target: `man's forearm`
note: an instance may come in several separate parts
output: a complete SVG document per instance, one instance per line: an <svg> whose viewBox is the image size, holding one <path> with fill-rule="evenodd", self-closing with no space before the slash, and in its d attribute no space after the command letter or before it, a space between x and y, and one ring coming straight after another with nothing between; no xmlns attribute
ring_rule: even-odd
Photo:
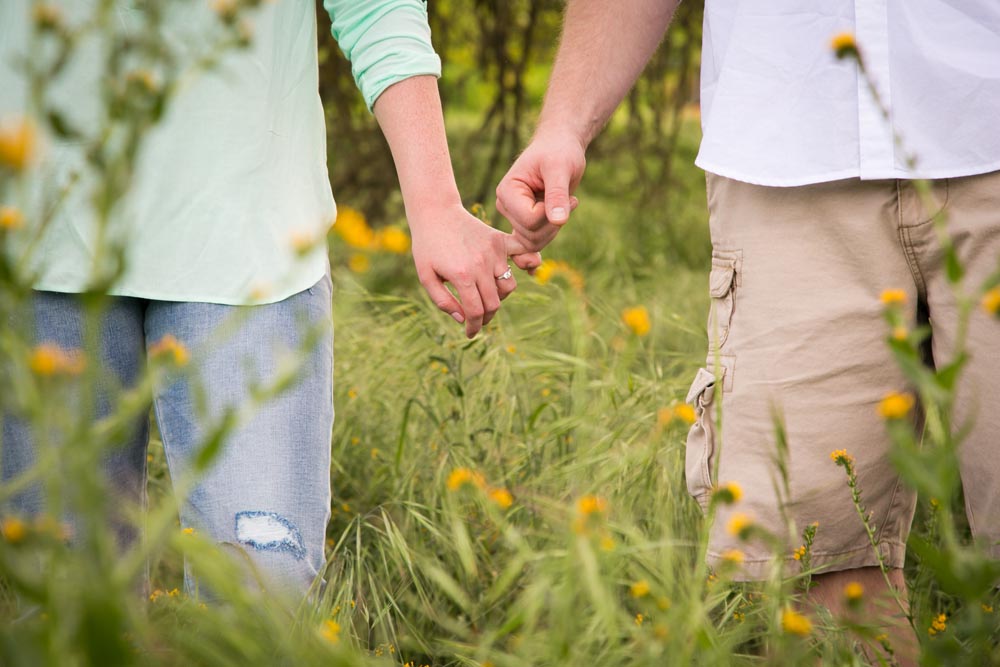
<svg viewBox="0 0 1000 667"><path fill-rule="evenodd" d="M569 129L585 147L597 135L637 78L662 38L680 0L623 0L619 2L604 0L569 0L562 37L539 122L539 130L552 126Z"/></svg>

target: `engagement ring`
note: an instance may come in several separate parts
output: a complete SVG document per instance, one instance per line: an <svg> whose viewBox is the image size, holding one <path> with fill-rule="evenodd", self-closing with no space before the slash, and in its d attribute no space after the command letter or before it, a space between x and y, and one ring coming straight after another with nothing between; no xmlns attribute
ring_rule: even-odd
<svg viewBox="0 0 1000 667"><path fill-rule="evenodd" d="M510 266L508 266L506 271L500 276L496 276L496 280L503 280L510 279L513 275L512 270Z"/></svg>

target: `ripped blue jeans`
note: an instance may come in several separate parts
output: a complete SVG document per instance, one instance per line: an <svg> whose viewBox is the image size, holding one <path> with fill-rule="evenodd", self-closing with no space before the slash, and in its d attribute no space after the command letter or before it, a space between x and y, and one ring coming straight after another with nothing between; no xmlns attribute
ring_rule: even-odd
<svg viewBox="0 0 1000 667"><path fill-rule="evenodd" d="M99 340L100 372L96 376L95 419L114 413L118 397L141 378L151 346L170 334L191 353L183 374L154 389L153 406L174 488L192 479L180 510L181 525L246 554L266 578L305 593L323 569L325 533L330 511L330 447L333 422L331 288L329 274L312 287L276 303L246 307L114 297L100 318ZM104 483L114 498L108 505L112 512L117 505L144 506L149 425L146 411L103 459ZM53 343L65 349L84 348L84 315L78 295L36 291L33 300L33 332L36 343ZM2 475L5 483L30 470L36 461L35 441L25 420L7 414L2 422ZM210 467L193 476L192 464L227 414L237 415ZM46 511L44 492L37 484L13 498L14 511L28 516ZM271 398L261 398L297 351L302 361L289 386ZM115 525L119 538L126 542L136 537L135 521ZM194 582L188 572L185 583L190 592Z"/></svg>

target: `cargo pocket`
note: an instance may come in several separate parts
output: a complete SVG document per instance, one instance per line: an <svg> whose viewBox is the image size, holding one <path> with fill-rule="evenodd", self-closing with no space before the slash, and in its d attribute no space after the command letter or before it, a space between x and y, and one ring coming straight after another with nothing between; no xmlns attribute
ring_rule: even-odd
<svg viewBox="0 0 1000 667"><path fill-rule="evenodd" d="M686 443L685 460L685 472L688 491L699 503L703 508L707 507L708 500L712 487L711 471L714 464L715 444L715 416L712 408L715 395L716 375L702 367L698 372L685 400L695 408L696 418L689 431ZM723 379L725 376L725 368L721 368Z"/></svg>
<svg viewBox="0 0 1000 667"><path fill-rule="evenodd" d="M721 349L728 338L732 322L735 304L735 291L741 280L742 251L733 251L713 250L712 259L712 268L709 277L711 302L708 324L709 350L713 351Z"/></svg>

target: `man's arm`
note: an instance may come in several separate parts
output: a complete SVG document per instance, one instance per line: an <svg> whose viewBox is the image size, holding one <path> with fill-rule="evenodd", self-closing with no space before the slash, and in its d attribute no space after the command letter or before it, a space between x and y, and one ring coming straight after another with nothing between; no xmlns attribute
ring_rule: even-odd
<svg viewBox="0 0 1000 667"><path fill-rule="evenodd" d="M512 223L515 237L533 250L540 250L552 240L577 203L571 194L581 179L585 166L585 151L634 83L662 38L680 0L629 0L625 2L608 2L604 0L569 0L562 38L536 131L531 143L514 164L497 188L497 208Z"/></svg>
<svg viewBox="0 0 1000 667"><path fill-rule="evenodd" d="M413 239L413 255L420 281L438 307L466 325L467 334L471 337L492 318L500 306L500 301L516 288L514 277L497 280L506 270L508 255L518 255L517 264L526 270L540 265L539 256L528 251L511 236L487 226L464 209L456 185L446 139L441 103L435 76L415 76L394 84L384 91L374 103L374 112L392 151ZM454 286L461 300L461 306L443 284L446 280Z"/></svg>

